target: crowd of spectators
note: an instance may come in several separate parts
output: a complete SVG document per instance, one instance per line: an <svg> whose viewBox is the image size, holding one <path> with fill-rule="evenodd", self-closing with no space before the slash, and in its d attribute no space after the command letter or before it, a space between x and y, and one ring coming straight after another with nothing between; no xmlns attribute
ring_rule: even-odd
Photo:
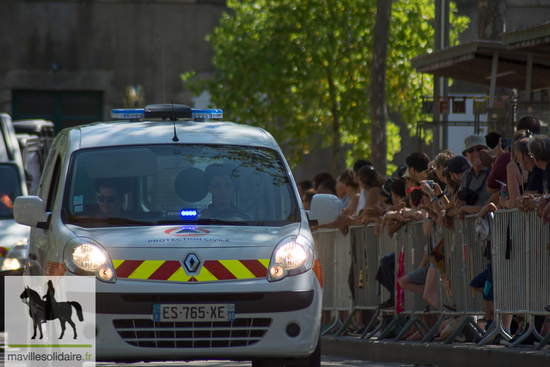
<svg viewBox="0 0 550 367"><path fill-rule="evenodd" d="M399 286L404 290L423 295L427 310L440 308L437 289L438 279L449 292L453 282L440 271L432 255L441 238L436 237L437 226L452 230L457 220L463 220L466 215L477 214L480 221L490 211L515 208L521 211L535 211L545 224L550 222L550 144L550 137L542 134L539 120L531 116L525 116L518 123L515 134L509 139L493 132L486 135L476 134L466 137L461 155L456 155L448 150L443 150L431 160L424 152L414 152L408 155L404 164L390 177L386 179L366 160L357 160L351 169L347 169L336 179L328 172L321 172L314 177L312 182L305 181L298 184L306 210L312 197L317 193L327 193L335 195L342 201L342 210L337 220L327 226L338 229L346 236L350 227L374 223L376 236L387 235L391 237L403 226L410 221L422 221L424 233L430 240L418 269L398 279ZM493 320L493 299L492 272L489 249L486 253L488 266L470 282L470 288L482 294L485 313L483 320L485 328L489 328ZM395 307L395 271L396 253L382 254L377 280L387 289L391 297L380 304L379 309L391 309ZM514 336L513 315L505 315L502 319L503 327L510 337L517 338L519 333ZM539 317L534 321L538 331L544 336L550 329L550 317L543 328L544 317ZM441 338L448 336L458 322L446 322L446 330L441 330ZM350 287L353 293L352 276L356 269L350 270ZM455 306L451 304L444 304L445 309L454 310ZM412 334L407 336L415 340L419 336ZM506 339L501 342L505 344L515 341Z"/></svg>

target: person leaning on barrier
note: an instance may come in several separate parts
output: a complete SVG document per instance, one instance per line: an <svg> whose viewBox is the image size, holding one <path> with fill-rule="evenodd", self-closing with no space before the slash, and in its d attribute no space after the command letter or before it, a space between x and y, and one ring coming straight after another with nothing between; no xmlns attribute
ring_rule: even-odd
<svg viewBox="0 0 550 367"><path fill-rule="evenodd" d="M527 180L523 187L523 195L517 197L515 204L519 211L531 211L535 209L537 205L537 201L544 190L543 179L543 171L538 167L537 167L533 158L528 149L528 145L531 139L532 138L525 138L518 141L514 144L515 157L523 172L528 172Z"/></svg>
<svg viewBox="0 0 550 367"><path fill-rule="evenodd" d="M421 152L414 152L407 156L406 159L407 171L404 175L412 178L415 182L419 182L426 179L427 177L429 166L430 159L425 153Z"/></svg>
<svg viewBox="0 0 550 367"><path fill-rule="evenodd" d="M341 173L339 181L347 196L349 200L347 204L343 209L350 214L354 214L356 211L358 205L360 193L360 189L358 183L354 181L353 174L353 170L349 169Z"/></svg>
<svg viewBox="0 0 550 367"><path fill-rule="evenodd" d="M363 165L357 173L356 177L361 189L361 194L366 199L364 203L361 203L361 196L359 199L357 210L355 215L346 211L341 212L338 217L337 220L330 224L330 227L339 229L343 235L347 235L349 231L349 226L359 225L366 220L362 214L364 207L378 202L381 198L379 192L380 188L383 183L383 179L374 169L371 165ZM357 167L354 164L354 169Z"/></svg>
<svg viewBox="0 0 550 367"><path fill-rule="evenodd" d="M529 132L525 130L519 130L513 135L510 153L510 161L506 167L506 178L505 182L506 186L504 189L507 195L501 197L499 201L501 206L504 208L512 208L516 207L516 199L523 194L524 185L527 179L527 171L523 171L517 161L517 156L515 147L515 143L520 140L531 136Z"/></svg>
<svg viewBox="0 0 550 367"><path fill-rule="evenodd" d="M438 215L438 222L446 228L451 230L453 227L452 218L456 214L457 210L454 204L462 179L463 173L471 168L470 162L463 156L456 156L451 158L442 173L446 178L448 186L451 187L453 193L452 196L451 204L445 207Z"/></svg>
<svg viewBox="0 0 550 367"><path fill-rule="evenodd" d="M550 160L550 138L545 135L535 135L528 144L529 151L537 167L544 171L543 174L543 190L545 196L541 197L537 209L537 214L543 219L543 223L549 223L550 217L550 208L548 195L550 192L550 166L548 163Z"/></svg>
<svg viewBox="0 0 550 367"><path fill-rule="evenodd" d="M462 173L460 187L453 208L447 211L446 215L450 217L456 215L462 220L468 214L478 213L487 203L498 201L498 193L491 195L487 190L486 181L490 172L489 168L483 166L480 157L480 151L488 148L482 135L469 135L465 140L465 148L462 153L467 159L472 166Z"/></svg>

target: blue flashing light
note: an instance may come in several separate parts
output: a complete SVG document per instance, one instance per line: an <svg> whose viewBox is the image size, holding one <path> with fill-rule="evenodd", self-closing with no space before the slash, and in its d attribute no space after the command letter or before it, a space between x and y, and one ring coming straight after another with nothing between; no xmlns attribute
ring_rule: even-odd
<svg viewBox="0 0 550 367"><path fill-rule="evenodd" d="M114 120L130 120L143 119L145 116L144 109L113 109L111 112L111 118Z"/></svg>
<svg viewBox="0 0 550 367"><path fill-rule="evenodd" d="M185 231L194 231L196 230L196 226L182 226L182 228L181 229Z"/></svg>
<svg viewBox="0 0 550 367"><path fill-rule="evenodd" d="M184 209L180 211L180 216L184 218L194 218L198 216L198 211L193 209Z"/></svg>
<svg viewBox="0 0 550 367"><path fill-rule="evenodd" d="M219 109L193 109L192 112L192 117L194 120L213 119L222 119L223 117L223 110Z"/></svg>

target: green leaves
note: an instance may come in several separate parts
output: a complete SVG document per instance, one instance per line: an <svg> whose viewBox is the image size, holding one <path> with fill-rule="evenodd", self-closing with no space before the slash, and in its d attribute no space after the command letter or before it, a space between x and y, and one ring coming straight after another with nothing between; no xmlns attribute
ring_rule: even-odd
<svg viewBox="0 0 550 367"><path fill-rule="evenodd" d="M369 157L370 126L369 115L369 91L371 52L376 6L376 0L256 0L230 0L227 5L233 10L232 14L224 14L215 30L208 38L214 50L213 63L218 70L212 79L200 80L191 72L183 73L182 78L188 82L187 87L198 95L206 89L211 93L213 105L223 109L228 120L265 127L283 145L290 148L289 164L297 164L303 154L318 148L318 144L329 146L340 139L333 131L336 125L343 144L353 144L350 160ZM420 75L410 68L409 59L433 49L433 0L400 0L393 3L388 59L387 92L388 112L398 111L411 129L420 118L420 95L430 93L431 81L425 76L422 84ZM389 135L388 161L399 149L399 141L394 135ZM465 26L464 18L456 18L453 31L458 32ZM398 134L396 129L389 128L389 134Z"/></svg>

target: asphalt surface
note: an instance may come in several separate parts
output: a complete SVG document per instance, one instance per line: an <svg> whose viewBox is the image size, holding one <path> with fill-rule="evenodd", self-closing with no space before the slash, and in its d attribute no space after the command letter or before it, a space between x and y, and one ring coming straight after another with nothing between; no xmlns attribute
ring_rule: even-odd
<svg viewBox="0 0 550 367"><path fill-rule="evenodd" d="M511 348L501 345L478 346L473 343L461 343L457 342L446 345L440 342L421 343L417 341L401 341L395 342L391 339L385 339L381 341L373 340L366 340L351 336L331 337L323 336L322 341L322 354L329 356L340 356L357 360L376 361L388 363L401 363L426 366L457 367L473 366L480 367L550 366L550 346L545 346L541 351L532 351L533 345Z"/></svg>
<svg viewBox="0 0 550 367"><path fill-rule="evenodd" d="M550 366L550 345L539 351L532 350L533 345L510 348L500 345L478 346L472 343L461 343L457 342L447 345L440 342L421 343L416 341L403 341L395 342L391 339L378 340L365 340L355 336L343 336L339 337L325 336L321 339L323 356L321 363L323 367L401 367L424 366L457 367L471 366L480 367L492 367L543 366ZM122 366L135 367L153 367L157 366L178 367L249 367L251 362L217 361L198 361L188 362L140 362L127 364L123 363L97 362L97 367L118 367ZM4 345L4 333L0 333L0 347ZM0 348L0 365L3 365L3 348Z"/></svg>

